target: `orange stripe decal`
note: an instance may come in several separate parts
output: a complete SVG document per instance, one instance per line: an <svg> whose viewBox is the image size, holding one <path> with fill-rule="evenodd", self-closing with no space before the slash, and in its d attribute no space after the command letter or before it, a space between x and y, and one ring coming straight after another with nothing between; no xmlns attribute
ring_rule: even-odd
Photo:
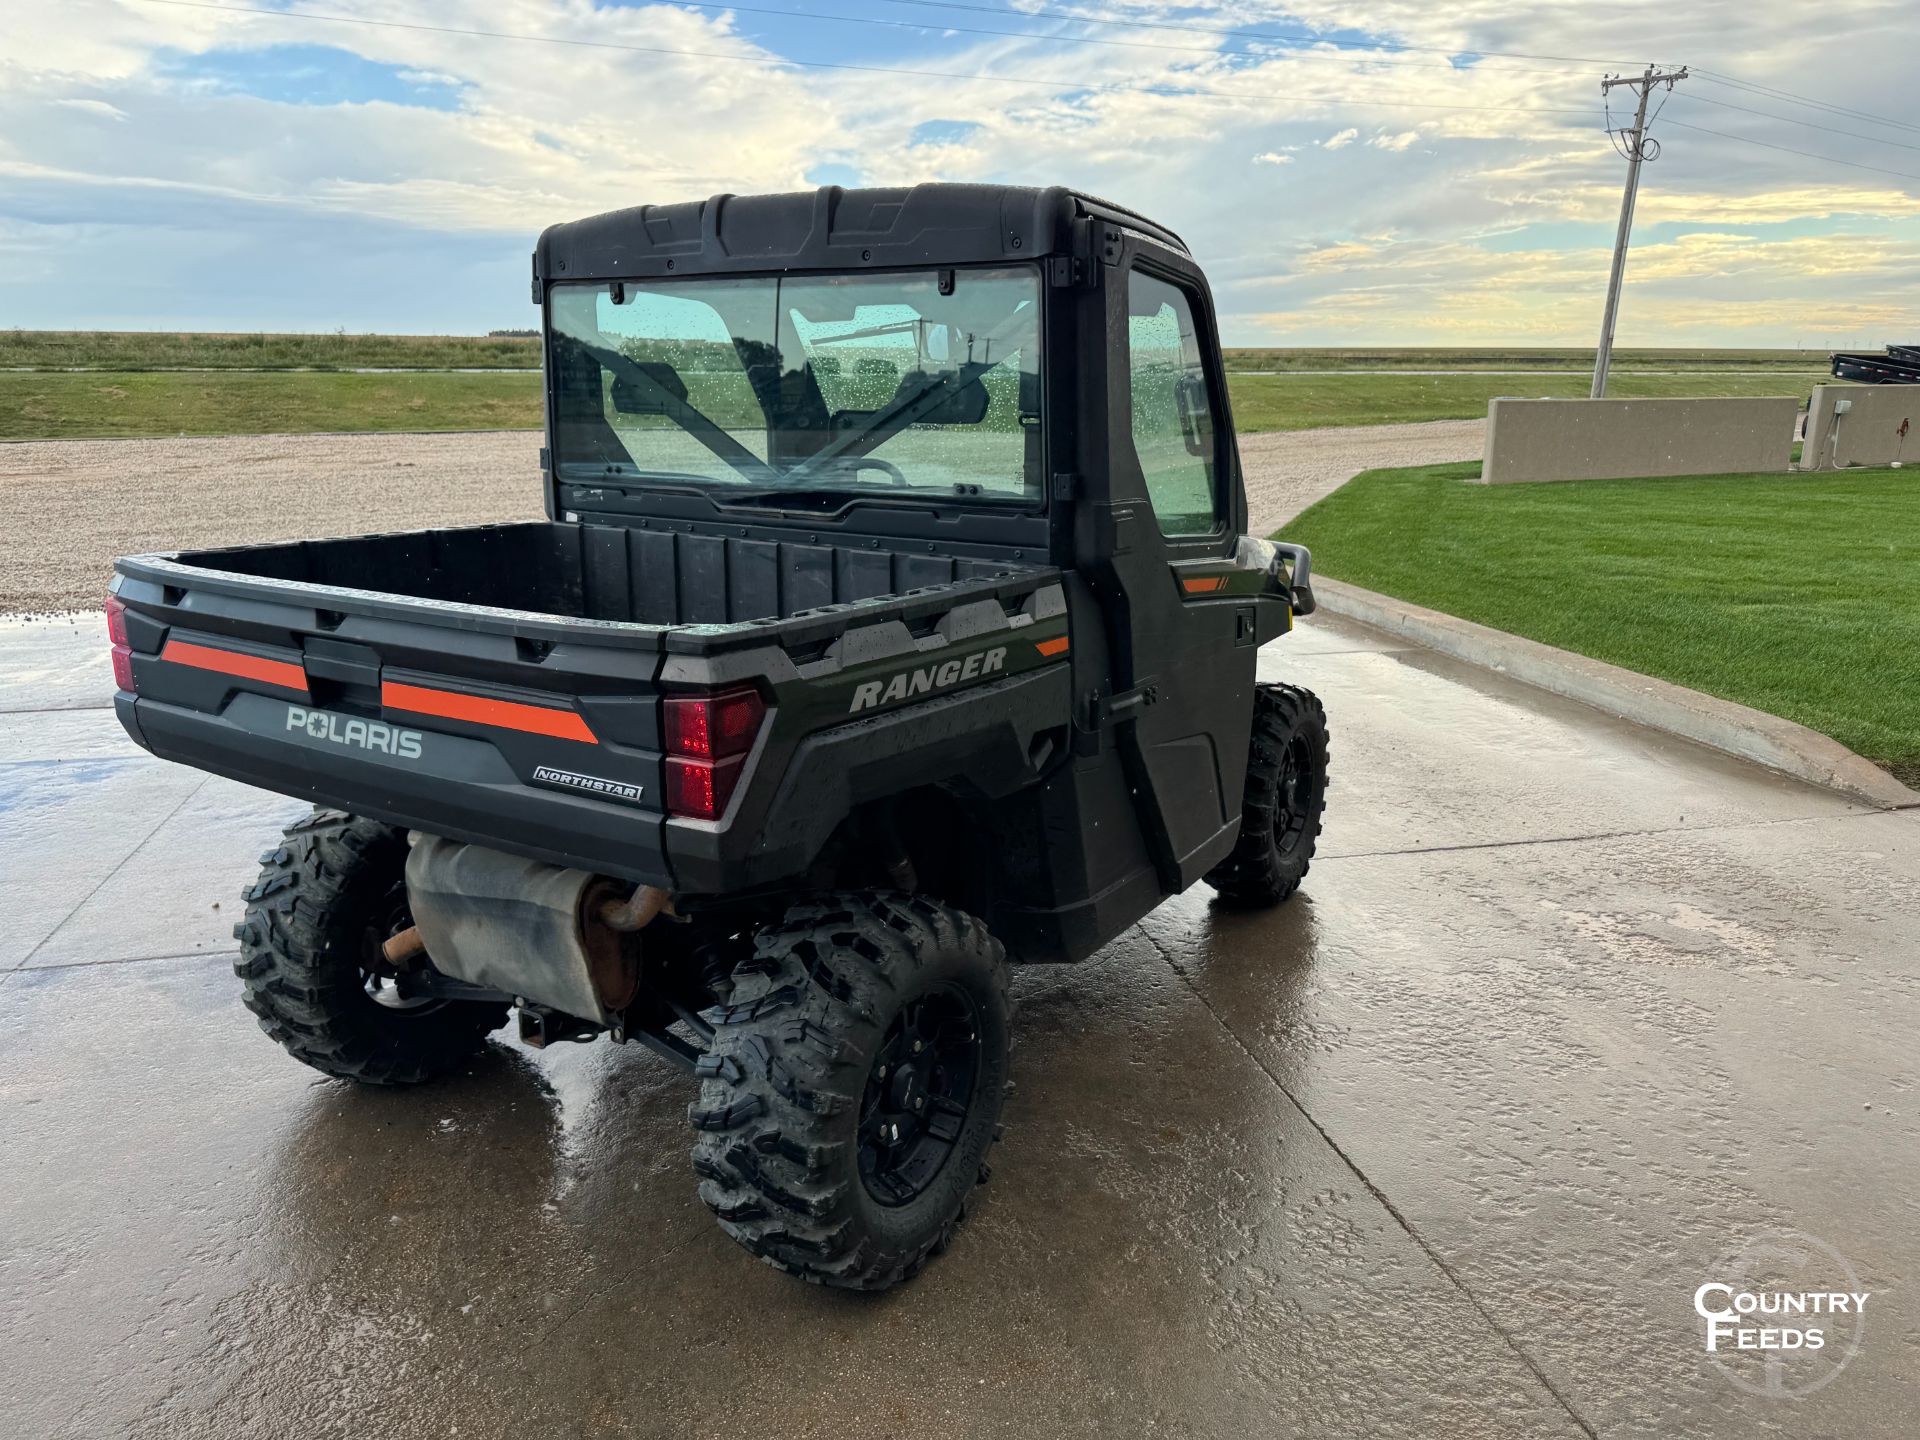
<svg viewBox="0 0 1920 1440"><path fill-rule="evenodd" d="M306 694L308 689L305 673L301 665L218 648L169 639L164 646L161 655L162 660L280 687Z"/></svg>
<svg viewBox="0 0 1920 1440"><path fill-rule="evenodd" d="M1191 594L1212 593L1223 589L1227 583L1227 577L1222 576L1183 578L1181 583L1185 592Z"/></svg>
<svg viewBox="0 0 1920 1440"><path fill-rule="evenodd" d="M1051 658L1064 654L1068 651L1070 643L1069 637L1062 636L1047 640L1035 642L1036 648L1041 655Z"/></svg>
<svg viewBox="0 0 1920 1440"><path fill-rule="evenodd" d="M595 744L598 740L581 716L573 710L485 698L480 696L388 681L382 681L382 703L385 708Z"/></svg>

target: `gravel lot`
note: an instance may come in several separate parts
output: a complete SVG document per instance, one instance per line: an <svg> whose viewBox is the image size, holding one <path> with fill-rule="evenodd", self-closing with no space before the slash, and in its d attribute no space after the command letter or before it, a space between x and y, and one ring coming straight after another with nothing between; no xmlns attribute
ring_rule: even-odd
<svg viewBox="0 0 1920 1440"><path fill-rule="evenodd" d="M8 537L8 562L0 572L0 613L98 609L116 555L331 534L479 523L540 516L537 431L401 435L359 434L37 442L0 444L0 532Z"/></svg>
<svg viewBox="0 0 1920 1440"><path fill-rule="evenodd" d="M0 568L0 613L44 614L98 608L116 555L322 535L535 518L541 514L537 471L538 431L418 434L340 434L0 443L0 530L7 538L6 564ZM1267 533L1362 469L1474 458L1480 453L1482 422L1475 420L1259 434L1242 439L1254 533Z"/></svg>
<svg viewBox="0 0 1920 1440"><path fill-rule="evenodd" d="M1435 421L1396 425L1338 427L1242 436L1239 441L1248 494L1250 533L1265 536L1363 470L1480 459L1483 452L1484 420Z"/></svg>

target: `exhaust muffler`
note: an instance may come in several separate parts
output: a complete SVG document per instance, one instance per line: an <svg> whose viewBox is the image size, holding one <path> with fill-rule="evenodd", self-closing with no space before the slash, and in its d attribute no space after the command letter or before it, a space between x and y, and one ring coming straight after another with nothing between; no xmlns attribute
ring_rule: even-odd
<svg viewBox="0 0 1920 1440"><path fill-rule="evenodd" d="M624 884L584 870L557 867L479 846L414 831L406 869L408 899L419 941L439 972L596 1025L614 1027L639 990L641 929L659 914L671 910L670 896L657 886L642 886L630 893ZM404 953L411 948L404 933L388 943Z"/></svg>

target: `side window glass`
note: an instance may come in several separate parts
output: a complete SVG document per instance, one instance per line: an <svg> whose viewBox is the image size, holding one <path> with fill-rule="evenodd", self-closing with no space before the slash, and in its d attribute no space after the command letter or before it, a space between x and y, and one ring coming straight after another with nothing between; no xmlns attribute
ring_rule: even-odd
<svg viewBox="0 0 1920 1440"><path fill-rule="evenodd" d="M1188 295L1174 284L1134 270L1128 278L1132 440L1161 531L1170 536L1209 534L1217 530L1222 519L1215 474L1217 449L1213 414L1196 321Z"/></svg>

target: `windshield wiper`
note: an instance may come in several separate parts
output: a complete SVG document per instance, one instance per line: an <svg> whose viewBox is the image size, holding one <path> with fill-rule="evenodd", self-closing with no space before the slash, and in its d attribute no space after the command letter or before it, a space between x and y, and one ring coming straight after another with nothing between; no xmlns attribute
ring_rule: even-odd
<svg viewBox="0 0 1920 1440"><path fill-rule="evenodd" d="M904 501L922 503L948 498L895 487L866 489L794 486L711 490L707 494L718 504L725 506L741 505L780 509L810 510L819 512L836 511L857 503L877 501Z"/></svg>
<svg viewBox="0 0 1920 1440"><path fill-rule="evenodd" d="M589 474L574 473L570 462L563 465L557 476L559 483L586 489L606 488L692 495L702 494L716 482L705 476L664 475L637 471L609 471L602 466L595 465ZM729 485L737 482L723 480L717 483Z"/></svg>

